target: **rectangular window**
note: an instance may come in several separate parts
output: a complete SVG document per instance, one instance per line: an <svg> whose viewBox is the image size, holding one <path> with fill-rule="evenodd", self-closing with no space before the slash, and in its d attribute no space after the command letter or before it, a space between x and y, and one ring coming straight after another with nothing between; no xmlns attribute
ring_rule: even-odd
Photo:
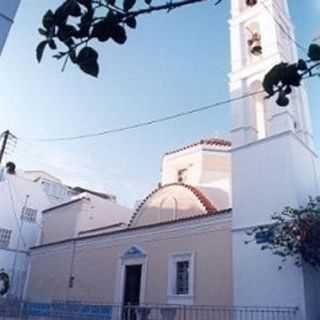
<svg viewBox="0 0 320 320"><path fill-rule="evenodd" d="M169 257L168 272L168 303L177 304L192 304L194 299L193 295L194 293L193 289L194 283L193 284L194 274L194 253L190 252L180 252L182 253L177 253Z"/></svg>
<svg viewBox="0 0 320 320"><path fill-rule="evenodd" d="M189 294L189 260L184 260L186 261L178 261L176 264L176 294L179 295L185 295Z"/></svg>
<svg viewBox="0 0 320 320"><path fill-rule="evenodd" d="M29 223L35 223L37 218L37 210L32 208L27 207L23 207L21 216L21 220L22 220Z"/></svg>
<svg viewBox="0 0 320 320"><path fill-rule="evenodd" d="M7 248L9 245L11 237L12 232L13 231L8 229L2 228L0 228L0 248Z"/></svg>

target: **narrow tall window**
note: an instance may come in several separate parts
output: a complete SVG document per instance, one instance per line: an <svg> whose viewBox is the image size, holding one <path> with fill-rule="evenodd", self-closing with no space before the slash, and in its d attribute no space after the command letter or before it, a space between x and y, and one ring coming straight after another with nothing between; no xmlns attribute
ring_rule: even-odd
<svg viewBox="0 0 320 320"><path fill-rule="evenodd" d="M194 292L193 288L194 284L194 253L182 253L173 254L169 259L168 282L168 303L177 304L192 304L194 299Z"/></svg>
<svg viewBox="0 0 320 320"><path fill-rule="evenodd" d="M12 232L13 231L8 229L2 228L0 228L0 248L7 248L9 246Z"/></svg>
<svg viewBox="0 0 320 320"><path fill-rule="evenodd" d="M184 260L186 261L178 261L176 264L176 294L179 295L185 295L189 294L189 260Z"/></svg>
<svg viewBox="0 0 320 320"><path fill-rule="evenodd" d="M187 168L183 168L183 169L178 170L177 174L178 178L177 179L179 183L185 183L187 179L188 168L187 170Z"/></svg>
<svg viewBox="0 0 320 320"><path fill-rule="evenodd" d="M22 220L29 223L35 223L37 218L37 210L32 208L27 207L23 207L21 216L21 220Z"/></svg>

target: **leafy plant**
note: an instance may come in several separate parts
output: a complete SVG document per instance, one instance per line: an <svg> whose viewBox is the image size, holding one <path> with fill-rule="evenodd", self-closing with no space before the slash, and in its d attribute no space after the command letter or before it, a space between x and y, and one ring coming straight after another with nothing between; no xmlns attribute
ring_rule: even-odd
<svg viewBox="0 0 320 320"><path fill-rule="evenodd" d="M44 52L48 48L57 52L53 55L57 60L64 59L62 70L64 70L69 60L80 67L81 71L98 78L99 70L99 54L92 45L93 41L103 42L112 41L122 46L127 40L128 31L138 28L137 18L142 15L164 10L168 12L180 7L197 3L211 1L209 0L180 0L176 1L170 0L164 4L153 5L152 0L146 0L139 2L143 6L138 8L138 0L66 0L54 11L48 10L43 17L42 26L38 31L45 39L38 44L36 52L37 60L41 62ZM320 75L320 46L314 43L310 45L308 54L309 60L300 59L297 63L290 64L283 62L273 67L266 75L263 82L263 86L268 98L277 95L276 103L283 108L290 104L289 96L293 87L299 87L303 79ZM246 1L249 6L255 5L257 1ZM215 6L224 0L214 0ZM62 50L57 48L63 46Z"/></svg>
<svg viewBox="0 0 320 320"><path fill-rule="evenodd" d="M287 207L279 213L275 213L272 217L272 224L255 227L247 233L252 239L246 242L247 244L253 242L261 246L261 250L269 250L275 255L281 257L283 264L289 257L293 258L296 266L301 267L303 263L307 263L319 271L320 269L320 196L314 199L310 198L308 203L305 207L297 209ZM283 268L280 264L279 269Z"/></svg>
<svg viewBox="0 0 320 320"><path fill-rule="evenodd" d="M279 106L284 107L288 106L290 101L288 96L292 93L292 87L299 87L301 84L303 79L318 76L320 76L320 46L314 43L309 46L308 54L309 60L305 60L301 59L296 63L292 64L285 63L283 62L273 67L265 76L263 83L263 87L265 91L268 94L267 99L277 94L277 98L276 102Z"/></svg>
<svg viewBox="0 0 320 320"><path fill-rule="evenodd" d="M137 9L137 0L121 0L123 4L119 5L117 0L66 0L54 11L48 10L43 17L42 26L39 30L39 33L46 38L39 43L36 50L36 55L39 63L42 59L45 49L58 50L58 46L63 45L64 50L60 50L53 56L59 60L64 58L63 69L64 70L68 61L78 65L82 71L92 76L97 77L99 73L98 52L88 44L94 40L101 42L112 41L120 45L124 44L127 40L127 34L129 29L135 29L137 26L137 17L144 14L149 14L155 11L165 10L169 12L174 9L194 3L207 1L209 0L185 0L174 2L170 1L161 5L152 5L152 0L144 0L144 7ZM216 0L215 5L221 2L223 0Z"/></svg>

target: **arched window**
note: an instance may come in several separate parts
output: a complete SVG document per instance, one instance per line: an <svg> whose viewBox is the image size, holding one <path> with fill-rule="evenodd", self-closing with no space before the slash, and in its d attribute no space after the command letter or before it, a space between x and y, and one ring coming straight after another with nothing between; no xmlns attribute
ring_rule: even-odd
<svg viewBox="0 0 320 320"><path fill-rule="evenodd" d="M252 124L251 122L252 127L256 130L257 134L257 139L261 139L265 138L268 134L268 113L266 101L263 94L261 93L262 94L258 94L251 97L251 118ZM251 84L250 88L250 92L262 91L261 90L262 86L260 81L256 81Z"/></svg>
<svg viewBox="0 0 320 320"><path fill-rule="evenodd" d="M162 200L160 204L160 206L159 213L160 217L159 222L174 220L176 216L177 205L177 201L175 197L170 196L163 199Z"/></svg>
<svg viewBox="0 0 320 320"><path fill-rule="evenodd" d="M246 39L248 48L249 60L251 61L262 55L263 51L261 35L260 28L258 23L254 22L247 26L246 27Z"/></svg>

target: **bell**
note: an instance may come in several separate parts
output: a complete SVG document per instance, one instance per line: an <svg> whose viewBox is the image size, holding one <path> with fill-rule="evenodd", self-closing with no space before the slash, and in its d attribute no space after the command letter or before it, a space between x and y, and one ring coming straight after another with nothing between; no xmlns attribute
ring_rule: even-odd
<svg viewBox="0 0 320 320"><path fill-rule="evenodd" d="M255 55L257 56L262 54L261 38L259 34L258 33L254 33L252 36L252 38L248 40L248 44L250 49L251 54Z"/></svg>
<svg viewBox="0 0 320 320"><path fill-rule="evenodd" d="M250 50L250 51L253 55L258 56L262 54L262 46L259 44L255 44L257 45L253 45Z"/></svg>
<svg viewBox="0 0 320 320"><path fill-rule="evenodd" d="M257 4L257 0L246 0L247 7L248 6L253 6Z"/></svg>

